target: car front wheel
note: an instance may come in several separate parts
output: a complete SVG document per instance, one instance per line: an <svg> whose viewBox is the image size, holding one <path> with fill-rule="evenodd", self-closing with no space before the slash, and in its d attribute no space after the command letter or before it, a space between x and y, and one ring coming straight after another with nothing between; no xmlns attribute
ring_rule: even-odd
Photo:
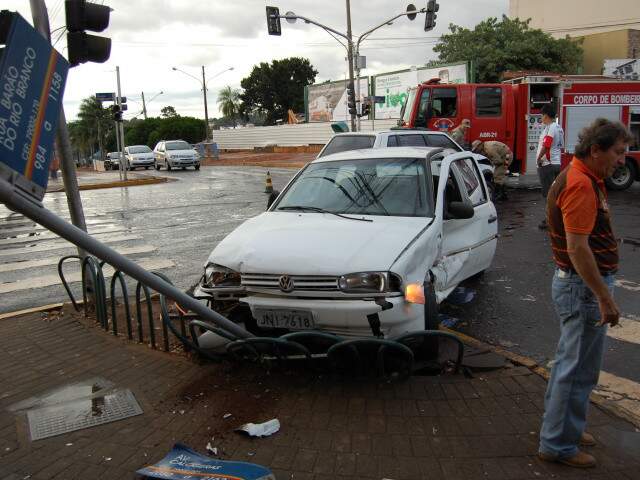
<svg viewBox="0 0 640 480"><path fill-rule="evenodd" d="M200 165L195 165L195 170L200 170Z"/></svg>
<svg viewBox="0 0 640 480"><path fill-rule="evenodd" d="M611 176L605 180L607 187L612 190L617 190L619 191L628 189L633 183L637 174L634 164L631 159L626 159L625 164L617 168Z"/></svg>

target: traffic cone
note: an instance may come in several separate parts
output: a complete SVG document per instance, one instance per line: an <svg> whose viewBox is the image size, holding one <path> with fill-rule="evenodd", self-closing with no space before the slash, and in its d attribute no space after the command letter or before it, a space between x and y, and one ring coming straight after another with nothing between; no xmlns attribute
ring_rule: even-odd
<svg viewBox="0 0 640 480"><path fill-rule="evenodd" d="M273 192L273 188L271 176L269 171L267 172L266 181L266 185L264 193L271 193Z"/></svg>

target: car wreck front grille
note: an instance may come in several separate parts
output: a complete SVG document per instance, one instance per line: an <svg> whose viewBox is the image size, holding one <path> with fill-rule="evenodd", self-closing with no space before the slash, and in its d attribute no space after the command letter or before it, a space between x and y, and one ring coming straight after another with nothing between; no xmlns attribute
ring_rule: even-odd
<svg viewBox="0 0 640 480"><path fill-rule="evenodd" d="M338 291L338 278L334 276L315 276L289 275L288 277L293 281L294 287L294 291ZM284 275L278 274L247 274L241 275L241 284L246 287L260 289L276 289L280 290L280 278Z"/></svg>

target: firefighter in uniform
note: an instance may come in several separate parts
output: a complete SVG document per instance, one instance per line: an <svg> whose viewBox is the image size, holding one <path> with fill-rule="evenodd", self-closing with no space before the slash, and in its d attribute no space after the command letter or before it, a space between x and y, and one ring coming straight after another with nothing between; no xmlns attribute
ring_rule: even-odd
<svg viewBox="0 0 640 480"><path fill-rule="evenodd" d="M466 133L471 127L471 123L469 119L463 119L459 126L452 130L450 133L451 138L455 141L461 146L465 149L469 149L469 145L465 138Z"/></svg>
<svg viewBox="0 0 640 480"><path fill-rule="evenodd" d="M509 200L506 193L505 178L507 170L513 159L513 154L508 146L501 142L495 141L488 141L484 142L480 140L475 140L472 144L472 152L486 156L491 162L494 168L493 178L494 182L494 201Z"/></svg>

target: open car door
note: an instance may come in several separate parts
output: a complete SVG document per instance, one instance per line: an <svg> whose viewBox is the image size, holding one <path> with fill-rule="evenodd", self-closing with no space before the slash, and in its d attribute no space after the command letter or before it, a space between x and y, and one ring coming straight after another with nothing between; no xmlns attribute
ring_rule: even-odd
<svg viewBox="0 0 640 480"><path fill-rule="evenodd" d="M431 161L432 173L436 187L436 222L441 225L442 238L440 255L432 270L435 277L435 289L438 302L442 301L461 281L487 268L490 264L494 254L497 234L497 218L494 205L489 199L486 185L476 163L467 151L446 156L441 162ZM461 203L466 205L465 211L472 216L465 215L460 216L455 207Z"/></svg>

